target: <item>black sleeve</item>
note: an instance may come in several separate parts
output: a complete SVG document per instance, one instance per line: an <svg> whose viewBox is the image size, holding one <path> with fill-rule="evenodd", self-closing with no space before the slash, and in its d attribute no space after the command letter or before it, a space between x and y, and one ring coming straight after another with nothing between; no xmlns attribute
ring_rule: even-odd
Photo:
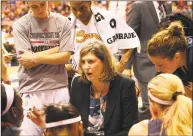
<svg viewBox="0 0 193 136"><path fill-rule="evenodd" d="M79 86L79 82L78 82L80 77L76 77L72 80L72 84L70 92L70 103L77 108L79 108L77 103L79 103L77 102L81 100L78 100L81 98L79 97L78 96L77 87Z"/></svg>

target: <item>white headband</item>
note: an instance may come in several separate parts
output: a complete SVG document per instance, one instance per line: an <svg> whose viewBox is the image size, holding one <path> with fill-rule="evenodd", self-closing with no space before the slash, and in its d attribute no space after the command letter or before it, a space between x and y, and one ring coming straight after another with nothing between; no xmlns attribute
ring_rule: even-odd
<svg viewBox="0 0 193 136"><path fill-rule="evenodd" d="M175 102L174 101L170 101L164 100L159 99L152 95L150 91L148 91L148 96L154 101L160 104L167 105L171 105Z"/></svg>
<svg viewBox="0 0 193 136"><path fill-rule="evenodd" d="M78 116L78 117L65 120L63 120L55 122L50 123L46 123L46 128L56 127L57 126L66 125L74 123L81 121L81 116Z"/></svg>
<svg viewBox="0 0 193 136"><path fill-rule="evenodd" d="M4 84L3 84L5 88L6 95L7 99L7 102L5 110L2 112L2 116L6 114L10 108L13 102L14 98L14 90L10 85Z"/></svg>

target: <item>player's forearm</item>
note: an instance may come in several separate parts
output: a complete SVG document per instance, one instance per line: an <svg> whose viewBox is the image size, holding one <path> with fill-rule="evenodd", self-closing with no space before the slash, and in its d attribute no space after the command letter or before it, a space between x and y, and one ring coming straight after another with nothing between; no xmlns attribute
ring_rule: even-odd
<svg viewBox="0 0 193 136"><path fill-rule="evenodd" d="M126 50L125 50L121 58L120 63L120 67L123 67L124 69L125 65L131 56L131 55L133 51L133 49L128 49Z"/></svg>
<svg viewBox="0 0 193 136"><path fill-rule="evenodd" d="M41 55L48 55L56 53L60 52L59 51L59 47L55 47L44 51L38 52L37 52L34 54Z"/></svg>
<svg viewBox="0 0 193 136"><path fill-rule="evenodd" d="M72 53L70 52L59 52L61 53L57 53L49 55L45 54L47 55L37 55L37 56L36 60L38 64L51 64L49 65L64 64L69 63L70 57Z"/></svg>

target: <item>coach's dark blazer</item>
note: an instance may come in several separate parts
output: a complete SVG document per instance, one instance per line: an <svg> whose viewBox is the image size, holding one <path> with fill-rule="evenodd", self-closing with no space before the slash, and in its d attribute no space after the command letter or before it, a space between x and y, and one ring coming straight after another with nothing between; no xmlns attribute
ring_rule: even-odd
<svg viewBox="0 0 193 136"><path fill-rule="evenodd" d="M107 101L106 110L104 118L104 126L105 136L127 136L129 130L133 124L137 123L138 117L138 107L135 88L135 84L133 80L127 77L120 74L118 74L118 75L114 77L115 78L111 80L110 85L109 91L107 95ZM84 128L87 128L88 124L88 120L90 101L90 89L91 83L86 83L82 81L79 80L80 77L76 77L73 82L72 85L70 102L79 110L83 122Z"/></svg>

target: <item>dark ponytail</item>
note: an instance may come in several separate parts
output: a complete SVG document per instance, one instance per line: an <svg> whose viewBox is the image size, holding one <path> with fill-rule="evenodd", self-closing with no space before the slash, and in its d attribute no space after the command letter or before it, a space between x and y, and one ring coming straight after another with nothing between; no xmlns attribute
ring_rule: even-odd
<svg viewBox="0 0 193 136"><path fill-rule="evenodd" d="M168 31L171 36L176 36L180 38L181 36L185 36L185 35L182 25L181 26L180 22L176 22L178 21L171 23L168 28Z"/></svg>
<svg viewBox="0 0 193 136"><path fill-rule="evenodd" d="M164 18L160 24L161 28L162 29L167 28L171 22L178 21L180 21L182 24L184 29L185 35L186 36L193 36L193 18L188 14L184 12L178 11L179 12L175 12L166 16L166 18Z"/></svg>
<svg viewBox="0 0 193 136"><path fill-rule="evenodd" d="M70 104L66 104L62 105L50 105L45 108L46 119L46 123L49 123L59 121L68 119L77 117L79 116L79 112L78 111L75 107Z"/></svg>

